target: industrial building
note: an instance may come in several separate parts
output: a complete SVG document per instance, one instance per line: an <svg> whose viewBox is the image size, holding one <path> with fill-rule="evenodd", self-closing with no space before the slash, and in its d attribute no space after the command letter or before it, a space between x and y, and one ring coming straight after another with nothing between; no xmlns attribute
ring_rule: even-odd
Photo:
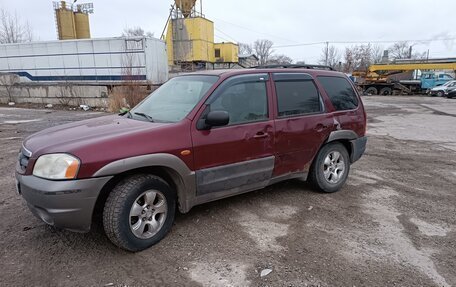
<svg viewBox="0 0 456 287"><path fill-rule="evenodd" d="M166 34L161 37L166 40L168 57L168 63L172 71L190 71L204 69L215 69L215 63L230 66L239 63L239 48L237 44L233 43L215 43L214 36L214 23L205 17L202 11L201 4L199 12L196 7L196 0L176 0L171 9L166 29Z"/></svg>
<svg viewBox="0 0 456 287"><path fill-rule="evenodd" d="M10 73L18 75L21 83L34 83L47 84L67 82L95 85L118 85L124 82L133 80L142 85L158 85L164 83L168 78L168 69L165 43L159 39L144 37L115 37L110 38L52 41L10 44L0 45L0 73Z"/></svg>

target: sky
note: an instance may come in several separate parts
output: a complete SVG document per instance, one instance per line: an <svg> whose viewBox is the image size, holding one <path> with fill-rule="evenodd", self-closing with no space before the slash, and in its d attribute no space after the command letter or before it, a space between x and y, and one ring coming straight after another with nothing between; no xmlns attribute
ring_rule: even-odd
<svg viewBox="0 0 456 287"><path fill-rule="evenodd" d="M274 1L270 0L255 1L237 0L203 0L203 12L208 19L214 21L216 41L252 43L257 39L268 39L274 41L275 53L287 55L296 61L304 61L308 63L317 63L326 42L337 47L342 55L344 47L362 43L373 42L386 48L397 40L409 40L415 51L422 52L429 52L431 58L446 57L456 57L456 26L455 21L456 1L452 0L421 1L415 0L384 0L380 1L362 0L321 0L317 1L295 0ZM126 27L140 27L160 38L165 25L173 0L96 0L90 1L78 0L78 3L93 2L95 12L90 17L92 38L119 36ZM28 21L37 40L57 40L52 0L0 0L0 7L12 13L16 13L23 22Z"/></svg>

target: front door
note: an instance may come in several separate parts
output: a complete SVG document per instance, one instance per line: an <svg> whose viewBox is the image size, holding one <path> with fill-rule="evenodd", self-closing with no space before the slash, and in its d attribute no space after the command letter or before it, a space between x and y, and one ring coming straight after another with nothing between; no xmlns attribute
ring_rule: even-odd
<svg viewBox="0 0 456 287"><path fill-rule="evenodd" d="M267 184L272 175L274 164L274 150L273 146L274 124L269 112L271 103L268 94L268 74L251 74L232 77L224 81L210 97L207 101L204 110L199 113L192 126L193 149L197 183L197 196L209 196L215 198L243 192L263 187ZM228 111L230 118L229 125L221 127L214 127L208 130L198 129L198 123L210 111L216 110Z"/></svg>

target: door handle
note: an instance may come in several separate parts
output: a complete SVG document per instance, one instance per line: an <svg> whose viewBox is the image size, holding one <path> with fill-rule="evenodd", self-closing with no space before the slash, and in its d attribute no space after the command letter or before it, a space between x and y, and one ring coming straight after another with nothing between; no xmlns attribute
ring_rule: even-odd
<svg viewBox="0 0 456 287"><path fill-rule="evenodd" d="M268 133L263 132L259 132L252 138L259 139L265 138L269 136Z"/></svg>

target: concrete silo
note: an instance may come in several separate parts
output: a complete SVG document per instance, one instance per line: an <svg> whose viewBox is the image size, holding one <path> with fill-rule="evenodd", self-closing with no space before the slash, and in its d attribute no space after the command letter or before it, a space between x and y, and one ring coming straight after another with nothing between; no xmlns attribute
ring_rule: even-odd
<svg viewBox="0 0 456 287"><path fill-rule="evenodd" d="M54 7L56 23L58 35L59 40L82 39L90 38L90 31L89 18L88 14L93 13L93 3L77 4L75 8L73 4L69 5L64 0L59 2L54 2Z"/></svg>

